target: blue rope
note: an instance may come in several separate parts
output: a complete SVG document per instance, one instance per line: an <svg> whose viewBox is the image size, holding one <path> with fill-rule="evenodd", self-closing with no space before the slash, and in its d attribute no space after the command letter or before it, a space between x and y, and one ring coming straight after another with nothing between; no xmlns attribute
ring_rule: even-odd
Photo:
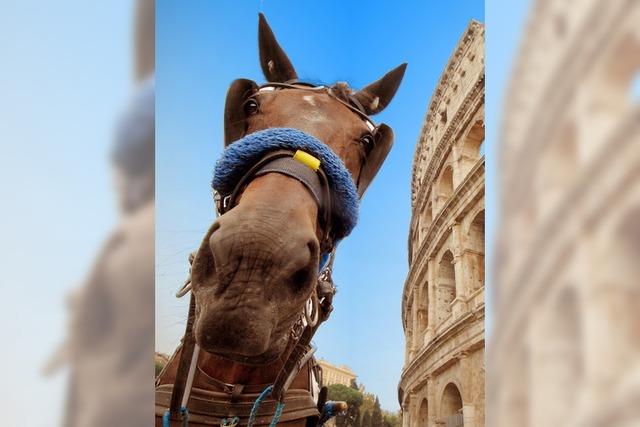
<svg viewBox="0 0 640 427"><path fill-rule="evenodd" d="M258 410L263 401L271 392L274 386L270 385L265 388L257 398L254 403L251 410L248 422L247 427L253 427L257 414ZM285 405L284 402L278 402L273 418L270 424L270 427L275 427L279 421L283 411Z"/></svg>
<svg viewBox="0 0 640 427"><path fill-rule="evenodd" d="M274 416L270 424L270 427L276 427L276 426L279 421L283 411L285 405L284 402L279 402L276 407L276 412L275 410Z"/></svg>
<svg viewBox="0 0 640 427"><path fill-rule="evenodd" d="M232 417L222 418L220 423L221 427L235 427L239 422L239 417L235 416Z"/></svg>
<svg viewBox="0 0 640 427"><path fill-rule="evenodd" d="M183 427L188 427L189 413L187 408L185 407L181 407L180 412L182 416L183 420ZM170 427L171 422L170 419L170 411L168 410L163 414L162 421L162 427Z"/></svg>

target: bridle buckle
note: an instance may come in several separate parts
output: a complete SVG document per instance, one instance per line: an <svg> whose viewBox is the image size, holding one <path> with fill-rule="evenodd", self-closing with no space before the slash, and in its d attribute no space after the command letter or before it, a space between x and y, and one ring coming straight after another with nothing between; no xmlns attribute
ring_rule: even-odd
<svg viewBox="0 0 640 427"><path fill-rule="evenodd" d="M228 195L223 197L220 193L215 190L213 190L213 197L215 206L218 213L219 214L221 214L225 212L228 208L230 204L231 196L232 195Z"/></svg>

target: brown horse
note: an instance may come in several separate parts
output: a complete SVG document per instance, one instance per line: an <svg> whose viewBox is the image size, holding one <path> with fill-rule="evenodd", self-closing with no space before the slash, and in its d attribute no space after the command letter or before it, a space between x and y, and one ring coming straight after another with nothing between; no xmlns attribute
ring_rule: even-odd
<svg viewBox="0 0 640 427"><path fill-rule="evenodd" d="M205 235L193 260L191 274L193 337L187 336L156 381L156 425L161 425L161 416L168 407L173 384L178 380L178 365L191 357L180 357L190 338L197 343L192 385L187 385L189 417L191 426L230 424L246 425L251 406L265 386L273 383L292 353L292 332L316 286L324 232L317 201L299 180L279 173L268 173L251 180L243 190L234 207L219 217ZM267 81L276 86L277 90L261 90L253 81L236 80L228 91L225 115L225 146L249 134L269 128L282 127L298 129L319 139L342 159L361 195L375 176L391 147L393 134L385 124L374 129L366 117L381 111L389 104L404 76L405 63L360 91L354 91L342 82L329 88L311 88L297 82L297 75L290 61L276 40L264 17L260 14L259 25L260 64ZM304 359L297 368L295 377L286 391L285 405L280 424L286 426L316 425L318 417L314 380L320 380L312 359ZM254 424L269 424L275 411L276 400L266 399ZM171 425L183 425L176 418Z"/></svg>

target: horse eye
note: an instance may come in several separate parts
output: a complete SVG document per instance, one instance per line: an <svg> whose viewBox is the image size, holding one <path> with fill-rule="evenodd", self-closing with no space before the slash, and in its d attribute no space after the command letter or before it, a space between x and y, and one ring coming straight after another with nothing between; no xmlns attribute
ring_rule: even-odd
<svg viewBox="0 0 640 427"><path fill-rule="evenodd" d="M366 134L361 137L360 141L365 147L365 148L369 149L373 146L374 142L374 139L372 135L370 134Z"/></svg>
<svg viewBox="0 0 640 427"><path fill-rule="evenodd" d="M255 114L259 111L259 106L258 102L254 99L250 98L243 104L243 108L246 115L249 116Z"/></svg>

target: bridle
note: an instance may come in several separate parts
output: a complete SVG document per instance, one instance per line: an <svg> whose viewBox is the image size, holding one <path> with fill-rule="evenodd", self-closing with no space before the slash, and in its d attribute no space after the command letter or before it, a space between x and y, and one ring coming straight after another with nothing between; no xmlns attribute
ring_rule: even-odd
<svg viewBox="0 0 640 427"><path fill-rule="evenodd" d="M214 190L214 200L218 214L223 215L237 205L239 198L246 187L257 177L269 173L280 173L298 180L310 191L318 206L318 218L322 233L320 241L321 253L330 253L333 249L334 245L331 233L332 217L331 213L332 205L331 191L329 181L325 173L321 167L314 171L296 159L296 152L289 150L277 150L269 153L252 166L240 179L231 193L223 195Z"/></svg>
<svg viewBox="0 0 640 427"><path fill-rule="evenodd" d="M287 346L284 353L288 355L269 390L271 397L279 404L283 405L285 393L298 373L313 356L315 349L311 341L320 324L328 319L333 309L332 302L337 289L332 278L333 263L338 239L333 235L332 209L336 206L330 182L321 164L314 171L309 162L309 158L318 160L308 153L283 149L269 152L251 166L235 184L233 190L224 195L214 191L214 198L217 215L222 216L236 206L242 193L249 183L259 176L269 173L280 173L298 180L310 191L318 205L318 221L323 232L320 241L321 261L316 284L303 308L300 316L291 329ZM195 299L192 293L190 299L189 312L182 349L171 397L169 410L164 416L179 419L178 414L182 414L183 421L188 419L187 405L197 363L199 349L193 336L193 326L195 315ZM377 127L369 118L362 106L352 95L347 102L333 92L333 88L295 81L284 83L269 83L259 87L258 92L285 89L293 89L317 92L324 91L355 113L365 122L369 130L374 133ZM191 290L191 274L176 295L182 297ZM190 254L189 261L193 262L194 254Z"/></svg>
<svg viewBox="0 0 640 427"><path fill-rule="evenodd" d="M348 102L344 100L336 94L333 87L324 85L316 85L311 83L295 80L291 80L283 83L271 82L258 87L258 92L263 91L268 91L280 89L289 89L304 90L314 92L326 92L333 98L348 108L355 113L367 124L368 128L372 131L377 127L375 124L366 113L365 109L355 96L347 95Z"/></svg>

